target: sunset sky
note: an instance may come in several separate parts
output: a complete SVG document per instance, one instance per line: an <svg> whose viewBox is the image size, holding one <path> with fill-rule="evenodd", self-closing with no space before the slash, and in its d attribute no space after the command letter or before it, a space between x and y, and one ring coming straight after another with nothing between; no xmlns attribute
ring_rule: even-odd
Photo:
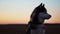
<svg viewBox="0 0 60 34"><path fill-rule="evenodd" d="M0 24L27 24L30 18L30 16L35 7L37 7L40 3L44 3L46 8L48 12L48 13L52 15L51 19L45 21L45 23L60 23L60 0L0 0Z"/></svg>

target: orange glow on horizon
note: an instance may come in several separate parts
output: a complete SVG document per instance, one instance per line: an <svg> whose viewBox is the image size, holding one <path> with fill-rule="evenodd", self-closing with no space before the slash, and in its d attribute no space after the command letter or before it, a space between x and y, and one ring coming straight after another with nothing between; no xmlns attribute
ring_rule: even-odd
<svg viewBox="0 0 60 34"><path fill-rule="evenodd" d="M30 19L30 16L35 7L39 5L41 2L41 0L36 0L37 1L33 0L24 0L26 1L20 0L0 0L0 24L27 24ZM44 2L42 3L46 5L45 6L49 14L53 15L52 16L49 20L45 20L45 23L60 23L60 1L59 3L60 0L42 0Z"/></svg>

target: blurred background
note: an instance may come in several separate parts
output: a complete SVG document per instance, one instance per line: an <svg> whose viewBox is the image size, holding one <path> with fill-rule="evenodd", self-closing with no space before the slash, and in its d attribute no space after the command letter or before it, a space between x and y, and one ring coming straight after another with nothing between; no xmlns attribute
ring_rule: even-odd
<svg viewBox="0 0 60 34"><path fill-rule="evenodd" d="M49 20L45 20L45 22L44 22L46 26L46 34L60 34L60 0L0 0L0 34L25 34L26 33L25 29L26 30L29 19L30 21L30 16L35 7L36 7L42 3L44 3L47 10L49 14L53 15L52 16Z"/></svg>
<svg viewBox="0 0 60 34"><path fill-rule="evenodd" d="M52 15L52 18L48 20L45 21L45 23L60 23L60 17L59 19L60 15L59 17L60 13L60 3L59 5L60 1L60 0L0 0L0 24L27 24L30 18L30 16L35 7L37 7L39 4L44 3L46 8L48 12L48 13Z"/></svg>

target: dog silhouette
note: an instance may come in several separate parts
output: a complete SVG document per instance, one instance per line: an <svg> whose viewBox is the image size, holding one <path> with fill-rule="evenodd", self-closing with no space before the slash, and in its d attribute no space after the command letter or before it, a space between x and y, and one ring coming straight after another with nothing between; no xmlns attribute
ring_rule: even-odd
<svg viewBox="0 0 60 34"><path fill-rule="evenodd" d="M26 32L26 34L45 34L45 27L44 22L46 19L50 19L51 17L51 15L47 13L47 9L45 8L45 4L41 3L40 5L35 8L30 17L30 21L28 22L28 26Z"/></svg>

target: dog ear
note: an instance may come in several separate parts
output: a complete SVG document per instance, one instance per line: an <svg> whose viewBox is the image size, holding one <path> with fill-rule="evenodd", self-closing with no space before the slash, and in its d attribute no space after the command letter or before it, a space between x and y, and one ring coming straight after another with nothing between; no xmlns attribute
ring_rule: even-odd
<svg viewBox="0 0 60 34"><path fill-rule="evenodd" d="M42 2L41 4L38 6L42 6Z"/></svg>
<svg viewBox="0 0 60 34"><path fill-rule="evenodd" d="M44 4L41 6L44 7L46 5Z"/></svg>
<svg viewBox="0 0 60 34"><path fill-rule="evenodd" d="M41 4L37 7L42 7L42 2Z"/></svg>

